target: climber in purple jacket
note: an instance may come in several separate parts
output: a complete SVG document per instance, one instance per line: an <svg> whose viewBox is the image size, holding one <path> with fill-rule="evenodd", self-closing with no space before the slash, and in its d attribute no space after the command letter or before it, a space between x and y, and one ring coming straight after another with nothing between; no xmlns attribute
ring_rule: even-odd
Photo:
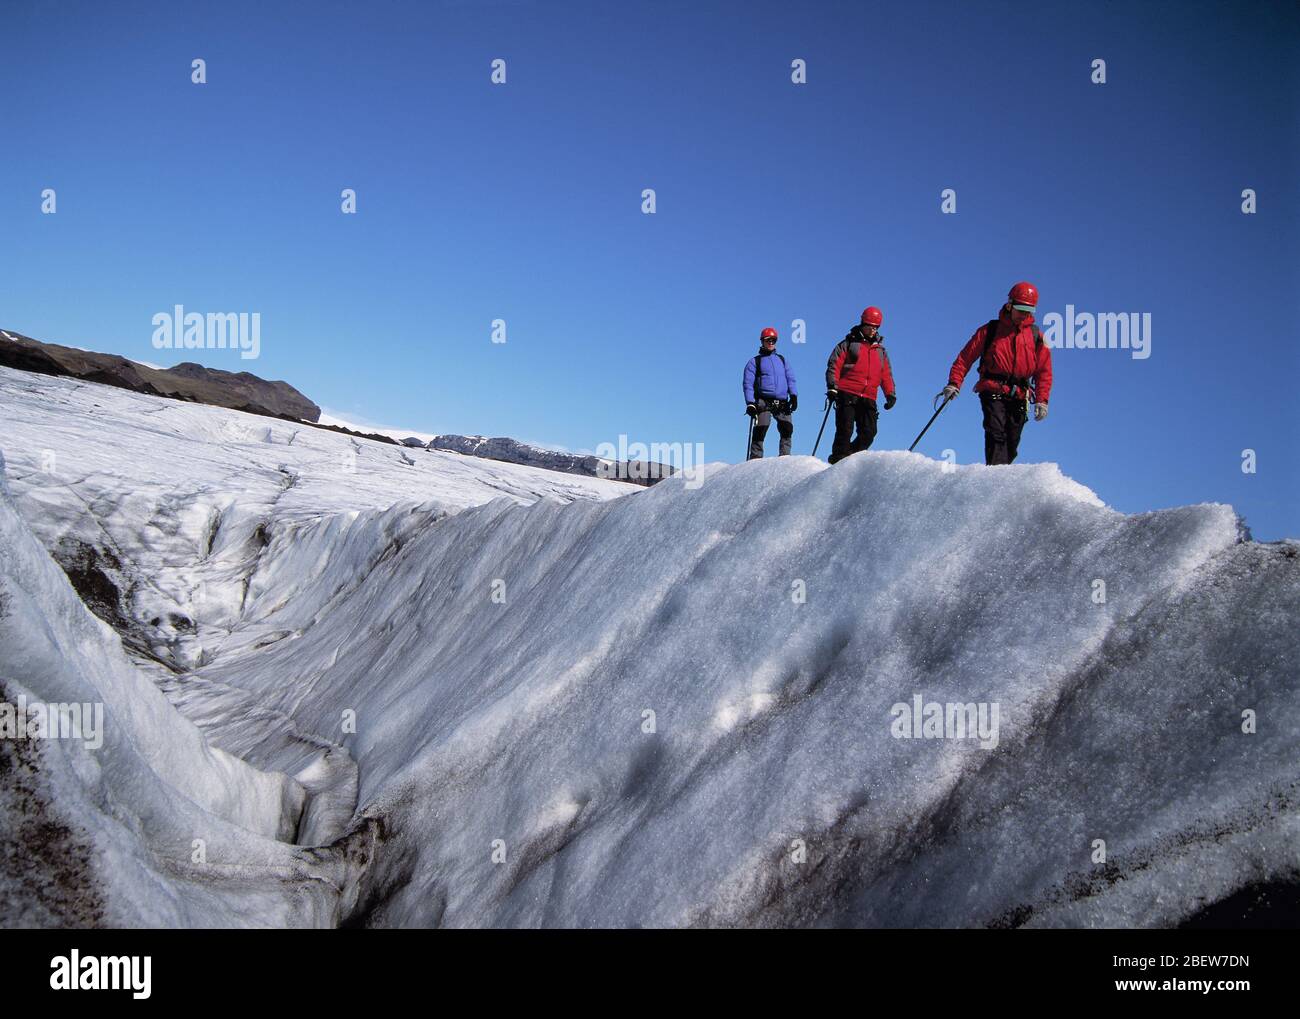
<svg viewBox="0 0 1300 1019"><path fill-rule="evenodd" d="M746 403L746 413L755 419L749 453L749 459L763 458L763 445L772 417L776 417L780 439L779 455L790 455L793 430L792 414L797 408L797 386L795 376L782 355L776 353L777 331L770 327L762 330L760 337L760 351L756 356L747 360L743 374L742 387Z"/></svg>

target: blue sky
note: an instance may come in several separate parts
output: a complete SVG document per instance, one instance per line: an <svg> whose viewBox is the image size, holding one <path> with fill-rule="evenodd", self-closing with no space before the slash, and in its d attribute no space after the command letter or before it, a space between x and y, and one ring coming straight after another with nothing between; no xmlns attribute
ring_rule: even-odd
<svg viewBox="0 0 1300 1019"><path fill-rule="evenodd" d="M498 434L580 450L617 440L703 443L707 459L743 459L742 369L763 325L776 325L806 398L796 417L795 452L809 453L819 423L825 357L867 304L879 304L900 393L874 448L906 448L924 423L956 351L1020 278L1039 285L1043 311L1150 312L1152 356L1141 361L1120 350L1059 350L1049 421L1026 427L1022 460L1051 460L1125 512L1210 500L1233 503L1261 539L1300 535L1295 379L1300 301L1300 17L1294 4L338 3L5 3L1 5L0 328L167 365L187 359L290 381L324 407L354 419L424 431ZM261 312L262 357L153 349L151 316L178 303L190 310ZM979 411L968 387L927 436L922 451L982 461ZM358 214L340 213L342 188L357 190ZM57 214L40 214L43 188L57 190ZM792 59L807 60L807 85L791 84ZM956 189L957 214L940 214L942 189ZM507 84L490 83L492 59L506 59ZM1242 189L1256 189L1258 213L1241 214ZM656 189L657 214L641 213L641 189ZM192 59L207 61L207 84L190 83ZM490 343L491 320L506 320L507 343ZM1106 60L1107 84L1090 82L1092 59ZM807 344L790 343L792 320L807 322ZM1256 450L1257 473L1242 473L1242 450Z"/></svg>

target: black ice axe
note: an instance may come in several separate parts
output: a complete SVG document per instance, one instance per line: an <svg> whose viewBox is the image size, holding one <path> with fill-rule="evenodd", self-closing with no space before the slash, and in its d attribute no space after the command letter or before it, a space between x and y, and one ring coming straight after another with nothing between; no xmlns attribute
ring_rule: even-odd
<svg viewBox="0 0 1300 1019"><path fill-rule="evenodd" d="M953 397L950 395L945 397L943 402L934 413L920 433L910 446L908 451L913 451L924 435Z"/></svg>
<svg viewBox="0 0 1300 1019"><path fill-rule="evenodd" d="M828 419L830 411L833 405L833 401L827 396L826 406L826 410L813 450L812 455L816 457L818 447Z"/></svg>

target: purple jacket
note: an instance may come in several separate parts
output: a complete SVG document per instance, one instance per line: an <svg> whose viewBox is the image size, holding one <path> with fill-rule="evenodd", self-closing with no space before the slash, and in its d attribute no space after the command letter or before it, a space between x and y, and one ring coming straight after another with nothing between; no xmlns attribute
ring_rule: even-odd
<svg viewBox="0 0 1300 1019"><path fill-rule="evenodd" d="M755 402L756 397L761 398L788 400L790 396L797 395L796 377L782 356L774 352L770 354L761 351L758 355L747 360L743 375L742 386L746 404ZM761 379L757 388L755 384L756 366L761 365Z"/></svg>

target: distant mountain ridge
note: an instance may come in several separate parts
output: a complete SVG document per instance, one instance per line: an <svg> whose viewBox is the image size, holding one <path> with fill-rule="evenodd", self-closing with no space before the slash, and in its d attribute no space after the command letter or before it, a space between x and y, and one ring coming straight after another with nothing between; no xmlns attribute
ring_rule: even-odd
<svg viewBox="0 0 1300 1019"><path fill-rule="evenodd" d="M158 396L228 408L262 415L315 423L320 419L321 408L285 381L268 381L247 372L230 372L189 362L167 369L152 368L118 355L93 352L41 341L7 330L0 330L0 365L52 376L65 376Z"/></svg>
<svg viewBox="0 0 1300 1019"><path fill-rule="evenodd" d="M650 465L638 463L636 469L628 469L631 465L614 463L590 454L576 454L545 449L529 445L510 438L455 435L436 435L426 446L430 449L453 452L573 474L619 480L649 486L678 472L672 467L661 464Z"/></svg>

